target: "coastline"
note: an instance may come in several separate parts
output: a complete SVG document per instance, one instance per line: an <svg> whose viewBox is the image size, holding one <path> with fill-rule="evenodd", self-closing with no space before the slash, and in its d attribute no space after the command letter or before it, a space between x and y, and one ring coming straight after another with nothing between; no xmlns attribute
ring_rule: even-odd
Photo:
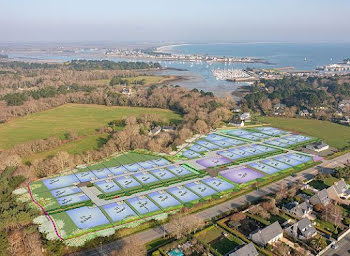
<svg viewBox="0 0 350 256"><path fill-rule="evenodd" d="M157 49L153 52L162 53L170 54L173 53L173 48L181 46L192 45L188 43L184 43L182 44L174 44L161 46L156 48Z"/></svg>

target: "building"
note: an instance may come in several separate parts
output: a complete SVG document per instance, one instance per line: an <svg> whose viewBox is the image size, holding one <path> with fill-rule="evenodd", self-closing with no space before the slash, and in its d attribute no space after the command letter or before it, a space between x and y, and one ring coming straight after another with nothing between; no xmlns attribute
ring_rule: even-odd
<svg viewBox="0 0 350 256"><path fill-rule="evenodd" d="M123 95L131 96L133 93L132 89L130 88L124 87L121 92Z"/></svg>
<svg viewBox="0 0 350 256"><path fill-rule="evenodd" d="M339 199L343 199L344 200L349 199L350 195L350 190L349 190L347 185L344 180L345 179L341 179L333 184L332 186L327 189L329 195L331 199L338 201Z"/></svg>
<svg viewBox="0 0 350 256"><path fill-rule="evenodd" d="M163 126L162 129L162 131L167 132L173 132L177 129L176 128L175 126Z"/></svg>
<svg viewBox="0 0 350 256"><path fill-rule="evenodd" d="M312 150L316 152L321 152L325 150L329 149L329 145L323 142L315 142L313 143L312 143L306 146L306 148Z"/></svg>
<svg viewBox="0 0 350 256"><path fill-rule="evenodd" d="M311 115L309 111L306 109L299 111L299 116L303 117L310 116Z"/></svg>
<svg viewBox="0 0 350 256"><path fill-rule="evenodd" d="M338 107L340 109L346 108L350 107L350 100L343 100L339 102Z"/></svg>
<svg viewBox="0 0 350 256"><path fill-rule="evenodd" d="M287 106L285 104L277 103L279 104L275 104L274 107L274 115L278 115L281 116L285 115L285 111Z"/></svg>
<svg viewBox="0 0 350 256"><path fill-rule="evenodd" d="M241 120L246 122L250 122L251 120L251 116L249 112L246 112L242 114L241 113L240 118Z"/></svg>
<svg viewBox="0 0 350 256"><path fill-rule="evenodd" d="M150 136L154 136L160 133L162 129L160 126L156 126L158 127L153 128L149 133Z"/></svg>
<svg viewBox="0 0 350 256"><path fill-rule="evenodd" d="M297 239L304 240L310 239L310 238L314 237L317 233L317 231L311 222L308 218L303 218L294 224L284 230L289 235Z"/></svg>
<svg viewBox="0 0 350 256"><path fill-rule="evenodd" d="M293 215L297 216L299 218L304 218L311 214L313 210L313 208L309 201L307 199L306 201L300 204L298 202L294 202L283 206L283 210L287 211L288 212Z"/></svg>
<svg viewBox="0 0 350 256"><path fill-rule="evenodd" d="M331 199L328 192L326 188L322 190L317 192L317 193L310 198L310 201L313 205L320 204L324 206L328 205L331 201Z"/></svg>
<svg viewBox="0 0 350 256"><path fill-rule="evenodd" d="M283 231L279 223L277 221L272 224L262 229L260 229L250 234L249 236L252 241L261 246L264 246L268 244L272 244L272 243L276 242L283 237Z"/></svg>
<svg viewBox="0 0 350 256"><path fill-rule="evenodd" d="M243 120L231 120L229 123L229 125L237 127L244 127L244 125L245 125Z"/></svg>
<svg viewBox="0 0 350 256"><path fill-rule="evenodd" d="M344 116L340 121L340 123L345 124L350 124L350 116Z"/></svg>
<svg viewBox="0 0 350 256"><path fill-rule="evenodd" d="M229 256L258 256L259 254L256 249L253 243L249 243L235 249L234 251L227 254Z"/></svg>

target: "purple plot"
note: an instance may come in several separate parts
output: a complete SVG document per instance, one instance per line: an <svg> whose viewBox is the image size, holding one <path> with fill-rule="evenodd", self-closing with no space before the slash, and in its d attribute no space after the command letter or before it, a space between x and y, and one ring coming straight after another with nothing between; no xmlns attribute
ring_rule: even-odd
<svg viewBox="0 0 350 256"><path fill-rule="evenodd" d="M50 190L65 187L73 185L75 183L80 183L80 182L77 177L73 174L70 175L62 176L54 178L51 178L43 180L44 185Z"/></svg>
<svg viewBox="0 0 350 256"><path fill-rule="evenodd" d="M166 208L180 205L181 203L172 196L166 192L164 191L158 191L148 194L148 198L149 197L158 204L161 208L166 209Z"/></svg>
<svg viewBox="0 0 350 256"><path fill-rule="evenodd" d="M185 187L183 186L179 186L177 187L173 187L168 189L168 191L172 194L177 198L183 202L185 202L184 203L193 201L199 199L199 196L194 193Z"/></svg>
<svg viewBox="0 0 350 256"><path fill-rule="evenodd" d="M102 178L106 178L113 175L107 168L103 168L105 169L95 170L91 171L95 174L96 177L97 175L97 178L102 179Z"/></svg>
<svg viewBox="0 0 350 256"><path fill-rule="evenodd" d="M160 208L153 203L149 198L145 197L133 197L135 198L128 199L127 202L141 215L150 213L155 212L160 210Z"/></svg>
<svg viewBox="0 0 350 256"><path fill-rule="evenodd" d="M60 197L69 195L79 193L81 192L81 189L78 187L72 186L70 187L66 187L58 189L52 190L50 191L53 196L57 198Z"/></svg>
<svg viewBox="0 0 350 256"><path fill-rule="evenodd" d="M109 168L110 172L114 175L119 175L124 174L128 172L130 172L123 166L120 166L116 167L111 167Z"/></svg>
<svg viewBox="0 0 350 256"><path fill-rule="evenodd" d="M73 204L90 200L90 198L83 193L78 193L80 194L75 194L63 197L57 198L58 203L62 206L69 205Z"/></svg>
<svg viewBox="0 0 350 256"><path fill-rule="evenodd" d="M105 211L108 215L113 221L113 222L117 222L125 220L129 219L127 218L137 217L137 214L131 209L129 205L128 205L124 202L116 202L118 203L114 203L102 206Z"/></svg>
<svg viewBox="0 0 350 256"><path fill-rule="evenodd" d="M188 158L196 158L200 156L201 156L201 155L193 151L189 150L185 151L181 154L185 157Z"/></svg>
<svg viewBox="0 0 350 256"><path fill-rule="evenodd" d="M108 224L110 223L106 217L98 207L93 208L85 207L87 206L79 208L78 208L67 211L66 212L68 215L79 229L87 229Z"/></svg>
<svg viewBox="0 0 350 256"><path fill-rule="evenodd" d="M105 181L99 181L95 183L94 184L98 186L103 192L107 194L110 193L116 192L121 190L121 189L116 183L112 181L108 181L104 180Z"/></svg>
<svg viewBox="0 0 350 256"><path fill-rule="evenodd" d="M196 162L206 168L218 166L230 163L232 162L228 159L223 157L216 156L218 157L211 157L198 160Z"/></svg>
<svg viewBox="0 0 350 256"><path fill-rule="evenodd" d="M221 175L225 178L232 181L233 182L239 184L246 183L250 181L254 180L258 178L264 177L264 175L249 168L243 167L239 167L241 168L231 168L227 170L220 172Z"/></svg>
<svg viewBox="0 0 350 256"><path fill-rule="evenodd" d="M133 176L142 183L145 184L155 183L160 182L158 179L151 174L147 172L142 172L144 173L138 173L131 176Z"/></svg>
<svg viewBox="0 0 350 256"><path fill-rule="evenodd" d="M97 178L91 171L86 171L88 172L83 172L75 173L76 177L77 176L81 183L82 182L88 182L94 180L98 179Z"/></svg>

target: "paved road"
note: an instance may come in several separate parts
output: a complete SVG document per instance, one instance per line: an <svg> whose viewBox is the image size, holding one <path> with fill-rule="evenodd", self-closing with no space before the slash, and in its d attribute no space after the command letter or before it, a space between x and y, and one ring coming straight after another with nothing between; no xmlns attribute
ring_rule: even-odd
<svg viewBox="0 0 350 256"><path fill-rule="evenodd" d="M346 235L341 241L337 242L338 248L336 249L332 249L332 248L326 251L327 252L322 255L327 256L350 256L350 234Z"/></svg>
<svg viewBox="0 0 350 256"><path fill-rule="evenodd" d="M253 202L266 195L277 191L281 184L290 184L304 178L309 179L316 175L321 169L321 171L338 166L347 162L350 158L350 153L348 153L331 160L326 160L321 164L315 167L310 168L298 173L298 175L294 177L290 176L269 185L263 188L230 200L199 212L194 214L204 219L209 219L214 217L218 214L231 210L248 202ZM156 228L149 229L133 235L131 237L136 237L140 240L146 243L161 237L166 233L167 226L166 224ZM112 251L118 249L123 242L123 239L103 245L100 247L80 252L78 255L85 255L92 256L107 255ZM350 249L350 245L345 245L344 248ZM341 241L346 241L345 238ZM350 239L349 235L347 238Z"/></svg>

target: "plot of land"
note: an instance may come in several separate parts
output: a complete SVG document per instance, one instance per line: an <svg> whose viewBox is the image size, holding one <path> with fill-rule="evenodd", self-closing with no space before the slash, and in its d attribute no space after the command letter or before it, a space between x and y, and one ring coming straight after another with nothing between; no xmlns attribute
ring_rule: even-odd
<svg viewBox="0 0 350 256"><path fill-rule="evenodd" d="M139 116L148 113L158 114L162 118L167 118L168 121L181 120L180 116L168 110L160 109L128 107L111 107L96 105L72 104L67 104L62 106L49 110L28 115L28 116L19 118L0 125L0 148L6 149L18 144L33 140L46 138L52 136L58 136L63 139L65 134L71 131L76 131L79 136L87 136L95 135L95 130L105 125L112 120L120 120L128 116Z"/></svg>
<svg viewBox="0 0 350 256"><path fill-rule="evenodd" d="M328 144L339 149L349 145L350 141L350 127L325 121L310 119L288 118L262 117L258 119L263 122L269 123L273 126L284 129L297 132L304 133L311 136L319 138L323 140ZM317 127L317 129L314 128Z"/></svg>

